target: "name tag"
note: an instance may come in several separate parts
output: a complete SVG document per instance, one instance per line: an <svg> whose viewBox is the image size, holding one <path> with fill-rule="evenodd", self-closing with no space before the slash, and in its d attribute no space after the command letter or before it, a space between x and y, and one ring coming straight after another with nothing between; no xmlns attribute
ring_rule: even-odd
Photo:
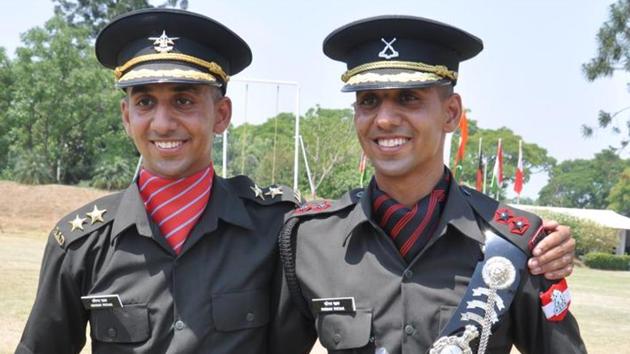
<svg viewBox="0 0 630 354"><path fill-rule="evenodd" d="M314 313L338 313L355 312L356 310L354 297L341 297L337 298L328 298L312 299L312 309Z"/></svg>
<svg viewBox="0 0 630 354"><path fill-rule="evenodd" d="M114 294L110 295L96 295L82 296L81 300L85 309L88 310L100 309L115 308L121 308L123 307L122 303L118 294Z"/></svg>

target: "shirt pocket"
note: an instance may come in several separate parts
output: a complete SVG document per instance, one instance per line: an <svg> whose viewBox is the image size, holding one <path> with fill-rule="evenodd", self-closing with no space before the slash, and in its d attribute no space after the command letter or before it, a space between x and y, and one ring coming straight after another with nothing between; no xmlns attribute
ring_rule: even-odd
<svg viewBox="0 0 630 354"><path fill-rule="evenodd" d="M90 318L91 336L96 340L104 342L117 343L136 343L146 341L149 337L150 333L149 318L148 310L146 305L127 305L121 308L90 310Z"/></svg>
<svg viewBox="0 0 630 354"><path fill-rule="evenodd" d="M319 313L316 320L316 325L321 344L332 353L342 350L346 350L356 353L364 352L356 349L363 349L367 352L374 353L370 340L372 321L372 310L357 310L356 312L350 313Z"/></svg>
<svg viewBox="0 0 630 354"><path fill-rule="evenodd" d="M269 320L269 296L268 291L262 290L252 290L240 292L216 294L212 295L212 315L217 331L222 331L226 332L259 327L266 325Z"/></svg>

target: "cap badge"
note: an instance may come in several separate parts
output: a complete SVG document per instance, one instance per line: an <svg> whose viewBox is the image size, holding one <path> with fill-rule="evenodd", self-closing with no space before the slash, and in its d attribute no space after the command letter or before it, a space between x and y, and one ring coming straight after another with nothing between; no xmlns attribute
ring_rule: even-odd
<svg viewBox="0 0 630 354"><path fill-rule="evenodd" d="M388 59L395 58L399 56L399 52L394 49L392 45L397 39L394 37L391 41L387 41L383 38L381 38L381 40L385 45L385 46L381 52L379 52L378 56L382 58Z"/></svg>
<svg viewBox="0 0 630 354"><path fill-rule="evenodd" d="M173 50L174 41L180 38L178 37L168 37L163 29L163 33L158 37L149 37L148 39L154 42L154 48L157 52L162 53L167 53Z"/></svg>

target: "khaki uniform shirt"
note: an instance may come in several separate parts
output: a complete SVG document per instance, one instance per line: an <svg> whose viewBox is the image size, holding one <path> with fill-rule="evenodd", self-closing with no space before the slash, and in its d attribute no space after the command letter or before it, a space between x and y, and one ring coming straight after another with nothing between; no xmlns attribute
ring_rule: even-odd
<svg viewBox="0 0 630 354"><path fill-rule="evenodd" d="M45 251L36 299L16 353L78 353L85 344L86 322L90 324L93 353L266 353L270 307L270 285L277 259L276 239L285 213L295 207L293 192L282 186L283 195L256 196L253 182L242 176L226 180L215 176L208 205L187 239L179 256L175 254L147 214L135 183L123 192L102 198L79 209L64 218L52 232ZM119 295L123 308L86 309L81 302L81 296ZM76 229L72 232L70 223L75 217L84 218L95 206L100 210L106 209L103 219L92 224L89 216L82 226L84 230Z"/></svg>

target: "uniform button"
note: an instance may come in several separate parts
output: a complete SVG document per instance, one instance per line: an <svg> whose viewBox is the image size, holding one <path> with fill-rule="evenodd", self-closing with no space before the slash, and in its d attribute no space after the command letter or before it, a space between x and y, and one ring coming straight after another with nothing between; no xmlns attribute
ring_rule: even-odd
<svg viewBox="0 0 630 354"><path fill-rule="evenodd" d="M404 329L406 334L409 335L413 334L415 329L414 328L412 325L406 325Z"/></svg>
<svg viewBox="0 0 630 354"><path fill-rule="evenodd" d="M255 314L250 312L251 313L247 313L246 318L247 321L250 322L254 321L255 317Z"/></svg>
<svg viewBox="0 0 630 354"><path fill-rule="evenodd" d="M175 326L174 326L176 330L182 330L185 326L184 322L180 320L179 320L175 322Z"/></svg>
<svg viewBox="0 0 630 354"><path fill-rule="evenodd" d="M406 279L411 279L413 276L413 271L409 270L405 270L403 274Z"/></svg>
<svg viewBox="0 0 630 354"><path fill-rule="evenodd" d="M333 337L333 342L334 340L335 344L339 344L342 338L340 334L338 333L336 333Z"/></svg>
<svg viewBox="0 0 630 354"><path fill-rule="evenodd" d="M109 328L107 331L107 336L111 338L115 338L117 335L117 330L114 328Z"/></svg>

